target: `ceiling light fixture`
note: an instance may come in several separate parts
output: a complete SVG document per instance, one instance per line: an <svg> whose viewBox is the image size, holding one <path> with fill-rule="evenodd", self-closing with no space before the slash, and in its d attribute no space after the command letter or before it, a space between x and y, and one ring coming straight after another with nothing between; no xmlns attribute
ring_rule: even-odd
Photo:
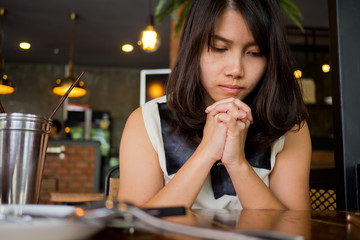
<svg viewBox="0 0 360 240"><path fill-rule="evenodd" d="M10 94L14 92L14 87L12 83L12 82L7 79L7 75L3 75L0 79L0 94Z"/></svg>
<svg viewBox="0 0 360 240"><path fill-rule="evenodd" d="M75 80L73 76L73 63L74 49L75 27L75 21L77 17L76 12L75 14L74 12L70 14L70 18L72 22L72 34L71 39L70 52L67 77L63 79L58 79L57 78L55 87L53 88L53 92L57 95L63 96L64 95ZM79 81L79 82L73 89L68 96L69 97L80 97L86 94L86 90L84 87L84 83L83 81Z"/></svg>
<svg viewBox="0 0 360 240"><path fill-rule="evenodd" d="M30 43L26 42L21 42L19 45L20 48L26 50L30 49L31 45Z"/></svg>
<svg viewBox="0 0 360 240"><path fill-rule="evenodd" d="M4 33L2 24L3 22L3 18L6 12L6 9L2 8L0 10L1 19L0 20L0 32L1 36L0 37L1 41L0 52L0 94L10 94L14 92L14 87L12 83L5 74L3 76L4 64L4 59L2 53L3 45Z"/></svg>
<svg viewBox="0 0 360 240"><path fill-rule="evenodd" d="M150 53L155 51L159 48L161 41L159 34L155 31L154 26L154 17L152 13L152 7L151 0L149 2L149 10L150 14L149 15L150 19L150 23L146 28L146 29L141 32L140 38L138 42L138 45L142 47L143 50Z"/></svg>
<svg viewBox="0 0 360 240"><path fill-rule="evenodd" d="M134 48L131 44L124 44L122 47L122 51L125 52L132 52Z"/></svg>

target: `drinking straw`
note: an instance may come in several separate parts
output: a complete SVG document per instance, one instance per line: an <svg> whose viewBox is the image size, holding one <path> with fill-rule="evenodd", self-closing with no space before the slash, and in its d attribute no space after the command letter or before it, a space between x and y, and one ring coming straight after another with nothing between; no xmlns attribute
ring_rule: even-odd
<svg viewBox="0 0 360 240"><path fill-rule="evenodd" d="M0 113L6 113L6 112L1 102L1 99L0 101Z"/></svg>
<svg viewBox="0 0 360 240"><path fill-rule="evenodd" d="M69 94L75 86L79 81L82 76L83 76L84 72L82 72L77 78L75 81L70 87L67 91L62 97L58 103L55 107L50 114L48 118L51 119L52 119L54 115L66 99L67 98Z"/></svg>

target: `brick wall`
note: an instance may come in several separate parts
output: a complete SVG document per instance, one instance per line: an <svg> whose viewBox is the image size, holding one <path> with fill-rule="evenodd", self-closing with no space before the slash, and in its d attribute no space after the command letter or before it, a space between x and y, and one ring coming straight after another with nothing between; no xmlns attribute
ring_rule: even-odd
<svg viewBox="0 0 360 240"><path fill-rule="evenodd" d="M45 163L39 203L49 203L51 192L72 193L92 193L97 192L99 185L98 187L100 172L100 156L99 143L95 142L78 142L76 141L60 142L49 142L48 149L60 147L64 147L65 151L61 153L47 153Z"/></svg>

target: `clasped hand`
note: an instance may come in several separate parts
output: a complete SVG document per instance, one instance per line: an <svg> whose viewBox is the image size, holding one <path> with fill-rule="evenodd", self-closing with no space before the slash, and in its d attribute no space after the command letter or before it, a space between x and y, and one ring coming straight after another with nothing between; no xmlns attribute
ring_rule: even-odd
<svg viewBox="0 0 360 240"><path fill-rule="evenodd" d="M209 158L213 161L221 160L226 167L230 167L235 164L240 164L246 160L244 151L244 147L248 129L253 120L250 107L237 98L229 98L214 103L206 108L207 118L204 129L203 138L200 145L203 149L206 149Z"/></svg>

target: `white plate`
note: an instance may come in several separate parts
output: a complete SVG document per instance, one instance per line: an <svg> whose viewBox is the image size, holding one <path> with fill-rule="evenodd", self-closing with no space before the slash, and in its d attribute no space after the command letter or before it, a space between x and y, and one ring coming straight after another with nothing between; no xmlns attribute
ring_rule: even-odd
<svg viewBox="0 0 360 240"><path fill-rule="evenodd" d="M75 212L73 211L77 208L69 206L34 205L25 205L21 206L15 205L0 205L0 222L0 239L29 240L67 240L84 239L93 235L105 226L103 222L95 220L83 220L71 218L65 218ZM20 208L22 212L22 216L14 216L9 213L16 213ZM45 216L40 218L28 216L28 215Z"/></svg>
<svg viewBox="0 0 360 240"><path fill-rule="evenodd" d="M49 205L38 205L34 204L18 205L1 205L0 203L0 214L26 215L26 214L30 215L54 217L64 217L68 216L72 214L76 211L76 207L71 206Z"/></svg>

